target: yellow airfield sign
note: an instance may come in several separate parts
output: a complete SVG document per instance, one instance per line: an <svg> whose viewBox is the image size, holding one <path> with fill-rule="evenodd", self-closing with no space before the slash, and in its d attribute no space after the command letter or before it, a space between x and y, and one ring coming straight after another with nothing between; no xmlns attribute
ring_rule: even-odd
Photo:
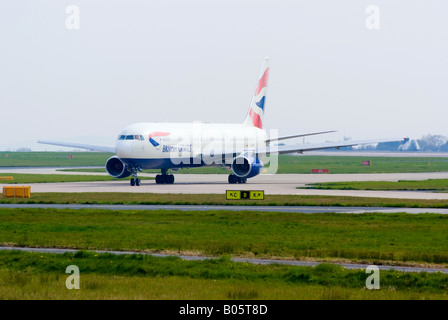
<svg viewBox="0 0 448 320"><path fill-rule="evenodd" d="M257 190L253 191L249 190L226 190L226 199L229 200L240 200L244 199L255 200L264 200L264 191L262 190Z"/></svg>

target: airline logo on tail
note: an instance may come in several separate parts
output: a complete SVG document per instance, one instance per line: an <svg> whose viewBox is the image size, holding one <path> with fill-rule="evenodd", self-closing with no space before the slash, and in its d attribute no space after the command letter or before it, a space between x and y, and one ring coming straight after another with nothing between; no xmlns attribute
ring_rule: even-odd
<svg viewBox="0 0 448 320"><path fill-rule="evenodd" d="M247 117L245 121L245 125L249 125L257 127L262 129L263 125L264 109L266 97L270 67L269 66L269 60L267 57L263 65L255 92L251 102L250 108Z"/></svg>
<svg viewBox="0 0 448 320"><path fill-rule="evenodd" d="M155 131L157 132L151 132L149 135L149 142L155 147L159 146L159 143L153 139L153 137L157 137L170 135L170 133L166 132L161 132Z"/></svg>

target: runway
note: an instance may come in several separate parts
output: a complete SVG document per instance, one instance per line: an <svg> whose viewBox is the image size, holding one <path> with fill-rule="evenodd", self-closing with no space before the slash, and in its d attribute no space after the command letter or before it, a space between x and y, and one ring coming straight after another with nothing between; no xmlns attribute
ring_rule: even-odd
<svg viewBox="0 0 448 320"><path fill-rule="evenodd" d="M151 193L169 194L225 194L226 190L264 190L266 195L272 194L295 195L311 195L344 196L385 198L418 199L429 199L448 200L448 193L439 193L420 191L380 191L358 190L329 190L307 189L296 189L310 183L348 181L387 181L410 180L443 179L448 179L448 172L431 172L427 173L398 173L376 174L288 174L260 175L250 179L246 184L228 184L226 174L175 174L175 183L171 185L158 185L152 180L142 180L142 185L138 187L130 187L128 179L98 182L48 183L25 184L31 186L31 192L62 192L66 193L93 192ZM0 173L24 173L59 174L87 174L81 173L56 171L56 168L1 168ZM140 177L149 176L154 178L155 174L139 174Z"/></svg>

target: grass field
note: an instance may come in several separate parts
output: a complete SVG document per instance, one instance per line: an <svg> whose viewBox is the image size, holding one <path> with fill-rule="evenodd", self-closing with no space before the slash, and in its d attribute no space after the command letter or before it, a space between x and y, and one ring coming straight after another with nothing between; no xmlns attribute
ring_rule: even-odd
<svg viewBox="0 0 448 320"><path fill-rule="evenodd" d="M78 182L101 181L107 181L118 180L110 176L100 175L73 175L51 174L32 174L10 173L1 173L0 176L8 177L9 176L13 177L13 180L0 180L0 184L17 184L40 183L50 183L73 182ZM155 178L150 177L140 177L140 179L145 180L151 180Z"/></svg>
<svg viewBox="0 0 448 320"><path fill-rule="evenodd" d="M401 158L393 157L375 157L353 156L295 156L281 155L279 158L279 168L278 173L311 173L311 169L329 169L330 173L340 174L353 173L383 173L406 172L431 172L448 171L448 159L444 158L421 158L405 157ZM369 166L363 166L362 161L370 160L372 164Z"/></svg>
<svg viewBox="0 0 448 320"><path fill-rule="evenodd" d="M427 191L448 192L448 179L428 179L430 180L417 181L405 180L401 180L397 182L385 181L370 181L348 182L339 182L319 183L311 184L306 187L308 189L329 189L352 190L398 190L421 191Z"/></svg>
<svg viewBox="0 0 448 320"><path fill-rule="evenodd" d="M403 273L395 271L381 271L380 278L381 290L367 290L365 284L368 274L363 270L347 270L338 266L323 264L316 267L294 267L278 265L258 265L232 262L227 258L202 261L186 261L175 258L158 258L140 255L122 255L100 254L79 251L75 253L52 254L0 251L0 299L134 299L195 300L234 299L238 300L261 299L265 300L332 299L447 299L448 275L437 273ZM64 283L69 275L64 272L68 265L76 265L80 271L80 290L67 290Z"/></svg>
<svg viewBox="0 0 448 320"><path fill-rule="evenodd" d="M277 259L306 259L325 262L350 261L371 264L399 264L448 267L448 216L429 214L410 215L406 214L313 214L217 211L132 211L31 209L0 209L0 244L12 246L59 247L87 250L102 249L142 251L223 257L205 261L185 261L175 258L159 258L137 255L117 256L84 252L63 255L0 251L0 299L272 299L448 299L448 276L443 274L387 272L381 270L381 290L365 290L366 274L364 270L346 270L338 266L323 264L315 268L274 265L265 266L231 262L228 257L272 258ZM83 203L178 204L373 206L404 207L433 207L448 208L448 200L419 200L343 197L267 195L264 201L228 201L221 195L198 195L98 193L32 193L31 199L0 198L0 203ZM414 158L311 156L279 156L279 173L310 173L312 169L329 169L331 173L359 173L448 171L448 158ZM7 153L0 153L0 166L102 166L111 154L90 152L72 153ZM79 265L81 272L81 290L66 290L65 285L65 268L72 264ZM47 181L47 176L14 176L16 183L79 181L79 176L49 176L59 180ZM178 173L230 173L225 168L199 168L178 171ZM446 191L442 180L438 188L429 190ZM364 160L374 161L372 166L361 166ZM432 181L425 187L434 188L437 183ZM86 175L82 180L100 178Z"/></svg>
<svg viewBox="0 0 448 320"><path fill-rule="evenodd" d="M330 173L382 173L405 172L433 172L448 171L448 159L436 157L432 158L420 157L375 157L353 156L320 156L304 155L298 156L280 155L278 159L278 169L277 173L311 173L311 169L329 169ZM103 166L107 160L112 154L108 153L92 152L0 152L0 167L37 166ZM217 168L213 167L211 168L199 168L181 169L176 173L220 173L227 174L230 172L223 167ZM362 161L370 160L372 164L369 166L363 166ZM88 171L93 170L93 172L104 172L104 169L87 169ZM145 172L159 172L159 170L149 170Z"/></svg>
<svg viewBox="0 0 448 320"><path fill-rule="evenodd" d="M1 209L0 220L0 243L4 245L72 248L81 249L136 250L148 250L154 252L177 252L215 256L226 255L248 257L301 259L305 258L322 259L342 259L375 263L398 262L433 263L448 266L448 237L448 216L432 214L361 214L357 215L345 214L305 214L276 212L190 211L167 210L147 211L121 211L86 209L79 210L63 209Z"/></svg>
<svg viewBox="0 0 448 320"><path fill-rule="evenodd" d="M110 153L96 152L12 152L2 151L0 154L0 167L39 167L43 166L47 167L60 166L103 166L109 157L114 155Z"/></svg>
<svg viewBox="0 0 448 320"><path fill-rule="evenodd" d="M300 173L302 174L311 173L313 169L329 169L329 174L366 173L425 172L439 172L448 171L448 159L444 158L404 157L400 158L396 157L376 157L350 156L317 156L303 155L299 156L283 155L279 155L278 162L278 169L277 173L281 174L294 173ZM229 174L229 170L223 167L212 167L208 168L205 167L201 168L197 168L179 169L176 173L221 174ZM68 170L84 172L104 172L104 169L66 169ZM373 165L363 167L362 162L369 159ZM158 173L160 170L144 170L144 172L151 173Z"/></svg>

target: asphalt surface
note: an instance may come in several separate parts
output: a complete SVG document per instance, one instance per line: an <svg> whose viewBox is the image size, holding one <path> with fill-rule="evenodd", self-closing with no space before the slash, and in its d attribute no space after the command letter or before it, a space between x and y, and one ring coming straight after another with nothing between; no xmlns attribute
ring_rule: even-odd
<svg viewBox="0 0 448 320"><path fill-rule="evenodd" d="M381 191L359 190L329 190L307 189L296 189L310 183L348 181L387 181L410 180L443 179L448 179L448 172L432 172L428 173L401 173L379 174L288 174L260 175L250 179L246 184L228 184L226 174L175 174L175 183L170 185L160 185L151 180L142 180L142 186L131 187L128 180L120 180L96 182L48 183L25 184L31 187L31 192L61 192L66 193L79 192L111 192L138 193L209 194L225 194L226 190L264 190L266 194L311 195L344 196L412 199L435 199L448 200L448 193L441 193L418 191ZM30 173L53 174L67 174L69 173L59 171L55 168L1 168L0 173ZM154 176L156 174L140 174L139 176ZM70 172L70 174L86 174Z"/></svg>
<svg viewBox="0 0 448 320"><path fill-rule="evenodd" d="M0 204L0 208L10 209L23 208L45 209L49 208L56 209L91 209L114 210L170 210L193 211L207 211L214 210L237 211L254 211L273 212L310 213L329 213L333 212L340 213L347 213L358 214L370 212L395 213L403 212L413 214L427 213L448 214L448 209L432 208L403 208L381 207L342 207L320 206L268 206L256 205L252 206L248 205L241 206L237 205L111 205L89 204Z"/></svg>

